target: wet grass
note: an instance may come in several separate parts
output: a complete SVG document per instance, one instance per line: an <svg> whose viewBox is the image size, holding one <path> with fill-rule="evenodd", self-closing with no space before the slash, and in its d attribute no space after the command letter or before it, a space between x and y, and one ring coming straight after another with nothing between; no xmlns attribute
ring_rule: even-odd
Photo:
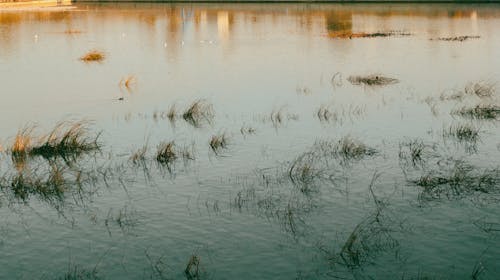
<svg viewBox="0 0 500 280"><path fill-rule="evenodd" d="M175 145L174 141L169 141L171 142L163 142L158 145L158 147L156 155L156 161L161 164L165 164L168 165L174 162L178 157L177 153L174 149Z"/></svg>
<svg viewBox="0 0 500 280"><path fill-rule="evenodd" d="M424 168L426 163L429 158L436 156L436 149L435 145L426 144L422 139L405 140L399 144L399 160L400 164L404 167L412 166L413 167L419 167Z"/></svg>
<svg viewBox="0 0 500 280"><path fill-rule="evenodd" d="M346 137L341 138L334 147L333 152L336 155L340 157L346 161L358 160L363 158L367 156L374 156L377 152L375 149L368 146L360 141L349 136L344 136Z"/></svg>
<svg viewBox="0 0 500 280"><path fill-rule="evenodd" d="M384 86L398 83L399 81L398 79L387 77L377 74L371 74L373 75L359 76L349 76L347 79L350 83L354 85L375 86Z"/></svg>
<svg viewBox="0 0 500 280"><path fill-rule="evenodd" d="M229 142L229 138L226 133L219 133L221 134L213 135L211 138L209 144L210 147L214 153L219 154L223 149L227 149L228 147Z"/></svg>
<svg viewBox="0 0 500 280"><path fill-rule="evenodd" d="M464 93L467 95L471 95L476 96L480 98L484 98L491 97L495 94L496 89L495 88L495 84L487 81L480 81L476 82L472 82L466 85L464 89Z"/></svg>
<svg viewBox="0 0 500 280"><path fill-rule="evenodd" d="M491 104L489 105L481 104L474 107L464 107L460 109L453 111L452 114L461 116L467 118L471 119L486 120L497 120L500 116L500 106L495 105Z"/></svg>
<svg viewBox="0 0 500 280"><path fill-rule="evenodd" d="M204 122L212 123L215 115L214 113L213 106L204 100L197 100L190 105L184 112L182 115L183 119L195 127L201 127Z"/></svg>
<svg viewBox="0 0 500 280"><path fill-rule="evenodd" d="M473 143L477 142L479 139L480 133L479 135L480 130L476 127L471 124L459 124L455 125L452 125L447 129L443 132L443 136L446 137L450 137L454 138L460 142L464 142Z"/></svg>
<svg viewBox="0 0 500 280"><path fill-rule="evenodd" d="M294 120L298 120L299 119L298 115L289 113L286 109L285 107L282 107L278 109L274 109L271 113L269 117L269 119L275 128L281 127L286 121Z"/></svg>
<svg viewBox="0 0 500 280"><path fill-rule="evenodd" d="M99 150L101 145L98 143L99 133L95 136L89 136L88 122L62 122L56 125L54 129L47 135L40 138L40 143L34 146L29 149L29 154L33 156L40 156L47 158L61 157L67 161L73 159L81 154L97 150Z"/></svg>
<svg viewBox="0 0 500 280"><path fill-rule="evenodd" d="M135 151L130 157L130 162L131 160L133 164L138 164L143 163L145 162L147 158L146 158L148 150L148 146L146 145L144 145L144 146Z"/></svg>
<svg viewBox="0 0 500 280"><path fill-rule="evenodd" d="M96 62L100 63L104 61L106 59L106 55L103 51L97 50L92 50L80 57L80 60L86 63L91 63Z"/></svg>
<svg viewBox="0 0 500 280"><path fill-rule="evenodd" d="M413 182L416 185L422 187L422 192L419 199L430 200L444 198L457 198L476 193L483 194L498 193L500 190L500 171L497 169L491 169L479 170L473 166L461 161L455 161L450 169L435 171L429 171Z"/></svg>

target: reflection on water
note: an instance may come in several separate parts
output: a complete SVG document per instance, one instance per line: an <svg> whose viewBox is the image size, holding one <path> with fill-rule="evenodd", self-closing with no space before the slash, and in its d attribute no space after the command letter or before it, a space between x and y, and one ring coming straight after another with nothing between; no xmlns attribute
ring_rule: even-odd
<svg viewBox="0 0 500 280"><path fill-rule="evenodd" d="M471 274L493 279L499 258L498 225L500 183L498 129L500 94L497 85L500 69L500 5L303 4L79 4L61 8L0 11L0 251L0 279L66 278L111 279L356 279L458 278ZM89 124L81 130L53 128L60 120ZM94 49L104 60L81 62L80 57Z"/></svg>
<svg viewBox="0 0 500 280"><path fill-rule="evenodd" d="M0 29L2 56L20 46L22 37L18 33L23 32L23 28L32 27L34 23L58 23L68 29L90 21L106 22L113 21L136 21L143 24L142 31L149 34L151 41L160 30L166 30L168 41L175 41L181 38L189 26L193 25L195 38L202 38L205 30L213 26L217 26L219 41L229 41L236 23L245 28L264 29L263 24L272 26L284 20L295 24L295 32L305 31L310 32L317 32L325 34L350 33L359 28L368 28L378 32L380 28L395 28L392 22L396 17L414 18L419 20L426 19L460 19L469 20L473 26L478 19L493 18L498 17L499 9L489 9L487 5L480 6L436 5L386 5L382 7L375 5L309 5L305 7L301 5L266 5L246 4L242 5L226 4L214 6L206 5L170 4L162 5L140 4L122 4L118 5L108 4L96 5L74 4L71 8L63 11L44 11L43 9L25 12L19 11L0 11ZM418 32L419 26L404 26ZM447 28L455 29L454 23ZM98 14L91 11L98 10Z"/></svg>

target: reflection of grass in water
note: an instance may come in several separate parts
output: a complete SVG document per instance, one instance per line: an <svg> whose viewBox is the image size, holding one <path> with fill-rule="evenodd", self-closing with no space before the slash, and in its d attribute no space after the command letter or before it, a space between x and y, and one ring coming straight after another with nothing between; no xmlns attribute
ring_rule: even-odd
<svg viewBox="0 0 500 280"><path fill-rule="evenodd" d="M462 116L468 118L472 119L489 120L495 120L499 118L500 114L500 106L495 105L491 104L488 105L484 104L479 104L481 105L477 105L474 107L464 107L458 110L456 110L452 112L453 114Z"/></svg>
<svg viewBox="0 0 500 280"><path fill-rule="evenodd" d="M182 115L183 119L195 127L200 127L204 121L210 123L213 121L214 115L213 106L205 101L203 100L197 100L190 105L184 112ZM170 112L166 115L171 115ZM172 110L173 106L171 109Z"/></svg>
<svg viewBox="0 0 500 280"><path fill-rule="evenodd" d="M438 199L443 197L450 198L456 198L475 193L498 193L500 190L500 171L497 169L488 169L481 171L462 161L455 161L453 166L450 170L430 171L413 181L413 183L423 188L423 189L419 199L428 200Z"/></svg>
<svg viewBox="0 0 500 280"><path fill-rule="evenodd" d="M83 268L77 265L74 265L70 264L68 270L64 275L64 276L56 278L58 280L96 280L103 279L98 276L97 270L97 267L95 267L91 270Z"/></svg>
<svg viewBox="0 0 500 280"><path fill-rule="evenodd" d="M351 84L356 85L377 86L381 86L393 84L397 83L400 81L398 79L387 77L377 74L371 74L373 75L359 76L349 76L347 79Z"/></svg>
<svg viewBox="0 0 500 280"><path fill-rule="evenodd" d="M461 124L457 125L454 125L449 127L447 131L444 132L444 136L447 137L453 137L462 142L462 141L469 142L476 142L479 138L479 128L474 127L472 124Z"/></svg>
<svg viewBox="0 0 500 280"><path fill-rule="evenodd" d="M170 164L177 159L177 155L175 151L174 150L174 145L175 145L174 141L169 141L171 142L163 142L158 145L158 149L156 155L156 161L160 163L161 164Z"/></svg>
<svg viewBox="0 0 500 280"><path fill-rule="evenodd" d="M392 250L396 250L399 246L399 241L392 235L402 230L399 223L391 218L387 211L387 202L376 196L373 188L376 181L379 177L379 173L375 173L372 178L369 188L370 193L373 199L376 208L374 212L362 220L352 231L347 237L339 250L333 249L329 249L324 246L320 246L320 250L324 253L329 261L333 264L340 265L352 270L360 267L369 262L379 254Z"/></svg>

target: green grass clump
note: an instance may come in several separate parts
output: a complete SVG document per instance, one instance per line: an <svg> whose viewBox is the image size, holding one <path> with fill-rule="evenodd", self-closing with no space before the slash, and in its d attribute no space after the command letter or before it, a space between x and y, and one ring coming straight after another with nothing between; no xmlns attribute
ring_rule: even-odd
<svg viewBox="0 0 500 280"><path fill-rule="evenodd" d="M480 132L479 128L474 127L472 124L460 124L458 125L453 125L448 128L444 133L445 138L446 137L452 137L456 139L460 142L469 142L473 143L479 140L479 132Z"/></svg>

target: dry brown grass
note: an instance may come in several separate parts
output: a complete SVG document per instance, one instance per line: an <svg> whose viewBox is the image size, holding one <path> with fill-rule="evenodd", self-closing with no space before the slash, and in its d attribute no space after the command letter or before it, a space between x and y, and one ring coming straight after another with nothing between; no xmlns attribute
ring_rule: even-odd
<svg viewBox="0 0 500 280"><path fill-rule="evenodd" d="M91 50L84 55L80 57L80 60L86 63L97 62L101 62L105 60L106 56L106 55L103 51L97 50Z"/></svg>
<svg viewBox="0 0 500 280"><path fill-rule="evenodd" d="M125 77L120 80L119 85L120 89L126 89L130 93L137 84L137 79L135 75L130 75L126 77Z"/></svg>

